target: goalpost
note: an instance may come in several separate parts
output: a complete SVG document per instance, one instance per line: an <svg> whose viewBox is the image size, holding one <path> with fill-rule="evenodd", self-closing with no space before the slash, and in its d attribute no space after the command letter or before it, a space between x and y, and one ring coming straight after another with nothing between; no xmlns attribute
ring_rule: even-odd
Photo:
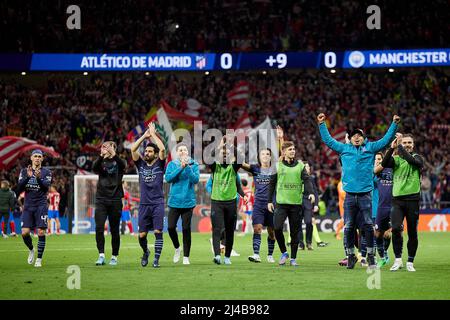
<svg viewBox="0 0 450 320"><path fill-rule="evenodd" d="M95 233L95 223L94 219L95 211L95 197L98 178L98 175L74 175L74 216L72 234L84 234ZM200 178L199 182L195 187L197 199L197 205L196 209L201 211L201 215L197 213L197 217L192 217L198 220L202 218L209 217L210 200L210 196L206 191L205 186L211 174L200 174ZM133 197L139 198L139 184L138 175L124 175L123 181L127 182L129 194ZM165 223L167 217L168 209L167 205L169 188L169 184L164 181L165 207ZM239 173L241 179L247 179L250 187L252 184L253 178L246 173ZM136 214L139 206L139 202L132 202L131 215ZM193 231L197 231L197 225L193 222ZM131 219L136 223L135 218Z"/></svg>

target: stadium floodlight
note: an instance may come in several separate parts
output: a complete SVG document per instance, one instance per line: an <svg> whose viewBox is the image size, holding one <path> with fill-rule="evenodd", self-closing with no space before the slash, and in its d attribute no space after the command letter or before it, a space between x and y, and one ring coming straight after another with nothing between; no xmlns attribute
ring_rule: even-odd
<svg viewBox="0 0 450 320"><path fill-rule="evenodd" d="M26 72L21 72L21 75L24 76L26 75Z"/></svg>
<svg viewBox="0 0 450 320"><path fill-rule="evenodd" d="M394 73L394 69L393 68L389 68L388 71L392 73L393 71Z"/></svg>
<svg viewBox="0 0 450 320"><path fill-rule="evenodd" d="M209 75L209 71L207 71L206 70L205 75Z"/></svg>
<svg viewBox="0 0 450 320"><path fill-rule="evenodd" d="M336 74L336 70L335 69L331 69L330 72L334 74L335 72Z"/></svg>
<svg viewBox="0 0 450 320"><path fill-rule="evenodd" d="M83 75L86 76L88 75L88 72L84 72Z"/></svg>

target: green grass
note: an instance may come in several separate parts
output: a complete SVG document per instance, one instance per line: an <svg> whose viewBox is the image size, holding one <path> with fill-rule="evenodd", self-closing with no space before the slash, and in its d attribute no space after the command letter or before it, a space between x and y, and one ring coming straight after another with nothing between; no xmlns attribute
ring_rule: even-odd
<svg viewBox="0 0 450 320"><path fill-rule="evenodd" d="M417 272L411 274L404 269L391 273L388 266L381 270L381 289L368 290L366 282L369 276L359 264L354 270L348 270L336 264L343 254L341 241L336 241L331 234L320 234L324 240L331 242L329 247L317 248L313 251L299 251L300 268L283 267L265 262L267 248L266 235L263 235L262 252L263 263L258 264L250 263L246 257L252 253L251 235L235 236L235 248L242 256L232 258L232 266L213 264L208 234L193 234L190 266L172 263L173 248L167 233L161 260L161 269L155 269L149 266L143 269L140 265L141 250L136 238L128 235L122 237L119 266L94 266L97 255L94 235L69 235L48 237L42 268L38 269L27 264L27 250L21 238L0 239L0 299L193 299L346 299L450 299L450 233L421 233L419 237L419 247L415 265ZM69 276L66 272L69 265L78 265L81 270L81 290L70 290L65 286ZM110 257L110 236L106 240L106 257ZM149 244L155 243L152 233L149 237ZM279 250L276 246L275 257L279 258Z"/></svg>

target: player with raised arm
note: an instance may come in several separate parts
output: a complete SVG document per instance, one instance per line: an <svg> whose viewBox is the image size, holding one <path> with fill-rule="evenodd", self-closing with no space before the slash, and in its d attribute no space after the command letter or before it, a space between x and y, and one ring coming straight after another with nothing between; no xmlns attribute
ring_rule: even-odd
<svg viewBox="0 0 450 320"><path fill-rule="evenodd" d="M155 125L153 122L148 125L148 129L144 133L131 147L132 158L136 165L139 177L140 191L140 204L138 213L139 243L143 251L143 255L141 259L141 265L144 267L148 265L148 260L150 252L147 243L147 235L149 231L154 231L155 239L155 256L152 264L154 268L160 267L159 261L163 246L164 203L164 195L163 186L166 157L166 152L164 144L156 133ZM150 142L145 147L143 157L139 151L140 145L147 139L153 139L155 143Z"/></svg>
<svg viewBox="0 0 450 320"><path fill-rule="evenodd" d="M303 163L295 159L296 150L293 142L288 141L283 143L282 148L284 156L282 160L277 163L277 168L276 173L271 176L267 201L268 201L267 207L270 212L274 213L274 227L276 240L282 254L278 265L285 265L289 255L287 251L283 232L283 228L286 218L289 218L290 231L291 237L291 253L290 266L298 266L296 260L299 241L299 228L301 228L301 224L303 213L303 209L302 205L304 192L309 195L308 199L315 204L315 199L312 186ZM273 201L276 190L276 205L275 207Z"/></svg>
<svg viewBox="0 0 450 320"><path fill-rule="evenodd" d="M47 198L47 193L51 184L52 178L51 171L41 166L44 159L44 154L40 149L34 149L31 155L31 165L21 170L19 178L17 191L19 194L25 190L24 209L22 216L22 233L23 241L30 251L28 257L28 263L32 265L34 258L34 250L30 233L31 229L38 228L38 256L35 262L35 267L41 267L43 254L45 249L46 239L45 232L47 228L48 207Z"/></svg>
<svg viewBox="0 0 450 320"><path fill-rule="evenodd" d="M199 181L200 176L198 163L189 156L187 144L181 143L176 146L176 151L178 158L170 162L167 167L165 176L167 183L170 183L170 187L168 203L169 208L168 223L168 232L175 249L175 253L172 261L176 263L180 260L181 249L176 228L178 220L181 216L182 223L183 245L183 265L190 265L189 259L191 246L191 222L194 209L196 205L196 201L195 186Z"/></svg>
<svg viewBox="0 0 450 320"><path fill-rule="evenodd" d="M120 222L122 210L122 199L124 195L122 185L122 180L126 165L126 162L116 154L117 146L115 142L111 141L106 141L101 145L100 156L93 162L93 172L99 175L99 179L97 185L95 208L96 242L99 255L95 265L105 265L105 255L104 251L105 243L105 234L104 236L106 218L108 219L111 235L112 255L109 264L113 266L117 265L120 246Z"/></svg>
<svg viewBox="0 0 450 320"><path fill-rule="evenodd" d="M355 232L357 219L358 215L362 219L366 237L368 257L368 264L371 269L376 268L373 244L374 236L373 222L371 217L372 213L371 206L372 206L371 193L373 186L373 166L375 154L384 148L394 139L400 117L394 114L393 121L384 137L378 141L368 142L365 139L364 132L360 129L355 129L349 134L351 144L344 144L333 139L328 130L325 121L325 115L322 113L317 116L320 134L323 141L329 148L337 152L340 156L342 163L342 176L343 188L346 193L344 205L344 220L345 225L344 234L348 258L347 269L353 269L357 260L354 250L355 242Z"/></svg>
<svg viewBox="0 0 450 320"><path fill-rule="evenodd" d="M403 136L399 136L394 140L381 163L383 168L393 168L392 207L391 213L392 235L392 240L395 257L394 263L390 270L397 271L403 267L402 257L403 241L403 222L406 217L408 237L408 241L407 245L408 249L407 271L413 272L416 271L413 265L418 246L418 236L417 232L419 217L420 183L420 172L424 165L424 161L422 157L414 152L414 137L410 134L404 134ZM395 149L398 154L393 156Z"/></svg>
<svg viewBox="0 0 450 320"><path fill-rule="evenodd" d="M212 172L211 213L212 231L213 247L215 256L213 262L220 265L221 263L220 241L223 228L225 231L225 254L223 263L226 265L231 265L231 259L230 259L234 241L234 234L237 218L237 206L236 199L238 193L245 198L242 188L236 177L241 165L237 163L235 158L230 151L231 147L226 144L227 136L224 136L217 149L218 155L218 159L209 166Z"/></svg>

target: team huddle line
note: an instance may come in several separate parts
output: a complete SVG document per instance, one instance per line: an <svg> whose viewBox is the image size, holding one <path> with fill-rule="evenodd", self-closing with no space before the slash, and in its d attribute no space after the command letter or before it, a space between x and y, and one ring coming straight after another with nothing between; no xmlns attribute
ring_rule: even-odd
<svg viewBox="0 0 450 320"><path fill-rule="evenodd" d="M423 166L423 158L415 153L413 135L397 133L400 116L395 115L387 133L378 141L368 141L362 129L351 130L346 143L334 140L327 129L325 114L321 113L316 117L322 141L331 149L338 153L342 168L342 194L346 193L341 206L344 229L345 266L352 270L356 264L355 245L359 243L360 251L364 245L368 268L377 267L375 256L379 252L378 268L388 263L387 248L387 236L391 230L395 259L392 272L402 268L403 221L405 217L408 225L408 254L407 271L414 271L413 262L418 247L417 232L420 191L420 171ZM213 263L230 265L237 219L237 206L240 198L244 205L249 205L250 195L244 193L238 172L241 168L253 176L255 191L252 207L253 241L253 255L248 258L253 262L261 262L260 252L262 229L267 227L268 263L275 263L273 254L276 241L281 253L278 264L297 266L297 253L299 246L303 246L302 220L306 222L306 244L311 249L312 235L317 232L313 215L318 212L318 189L309 162L296 159L296 147L294 142L284 140L282 128L278 127L277 134L280 156L277 160L269 147L258 151L258 164L238 163L234 150L234 136L225 135L216 148L215 162L208 165L212 175L206 186L211 198L211 211ZM148 232L153 231L155 239L152 267L158 268L164 242L163 231L165 204L163 185L164 180L171 185L168 197L168 232L175 249L173 261L178 262L183 251L183 264L190 264L191 232L191 221L196 202L195 185L200 181L199 163L190 157L187 144L183 142L176 145L176 157L166 165L167 155L165 145L159 137L154 124L150 123L147 129L131 147L132 159L137 169L139 180L138 239L143 252L140 263L144 267L148 265L150 253L147 241ZM102 144L99 157L93 162L93 172L99 175L95 203L95 230L97 247L99 254L96 265L106 265L105 250L105 221L110 222L112 253L109 265L117 265L120 246L120 221L122 217L124 192L122 181L127 163L116 154L116 142L108 141ZM33 265L35 253L30 232L34 228L38 228L38 249L35 266L40 268L45 247L48 222L48 209L47 196L52 180L52 173L48 168L42 167L44 156L42 150L33 150L31 156L31 165L21 170L18 185L18 193L25 191L24 210L22 216L22 238L29 250L28 263ZM183 248L181 249L176 228L179 217L182 221ZM287 218L288 223L290 251L289 255L283 229ZM380 152L388 146L386 154ZM143 153L138 150L144 144Z"/></svg>

